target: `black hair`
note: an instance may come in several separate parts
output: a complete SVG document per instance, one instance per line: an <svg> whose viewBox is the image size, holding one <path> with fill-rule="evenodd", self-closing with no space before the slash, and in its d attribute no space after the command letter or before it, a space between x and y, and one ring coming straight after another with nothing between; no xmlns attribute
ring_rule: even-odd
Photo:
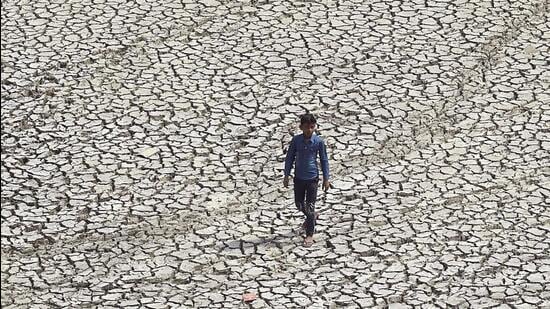
<svg viewBox="0 0 550 309"><path fill-rule="evenodd" d="M302 126L305 122L306 123L316 124L316 118L309 112L305 114L300 116L300 123Z"/></svg>

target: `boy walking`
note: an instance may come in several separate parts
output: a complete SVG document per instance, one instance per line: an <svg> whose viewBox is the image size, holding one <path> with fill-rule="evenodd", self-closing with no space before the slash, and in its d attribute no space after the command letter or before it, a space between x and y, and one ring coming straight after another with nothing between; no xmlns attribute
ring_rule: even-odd
<svg viewBox="0 0 550 309"><path fill-rule="evenodd" d="M304 242L304 246L309 247L313 244L313 236L316 220L318 215L315 211L315 205L319 178L319 174L317 164L317 156L319 156L323 175L323 188L326 192L330 186L329 179L329 173L328 158L324 141L318 135L314 134L316 126L316 119L312 114L306 113L300 117L300 129L304 133L294 136L290 144L286 155L283 186L288 187L292 165L295 161L294 190L294 197L297 208L305 214L306 218L304 224L306 232L306 236Z"/></svg>

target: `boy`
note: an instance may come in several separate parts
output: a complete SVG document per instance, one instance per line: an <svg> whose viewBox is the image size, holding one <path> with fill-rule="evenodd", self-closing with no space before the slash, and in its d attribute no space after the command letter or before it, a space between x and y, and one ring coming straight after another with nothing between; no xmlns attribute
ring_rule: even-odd
<svg viewBox="0 0 550 309"><path fill-rule="evenodd" d="M288 187L292 165L295 160L294 192L295 201L297 208L303 212L306 216L304 224L306 232L306 236L304 240L304 246L309 247L313 244L313 236L316 220L318 215L315 211L315 206L319 176L317 164L317 155L319 155L323 174L323 188L326 192L330 186L329 179L329 173L328 158L324 141L314 133L316 126L316 119L312 114L307 113L300 117L300 128L303 133L299 135L294 136L289 146L286 156L284 171L284 186Z"/></svg>

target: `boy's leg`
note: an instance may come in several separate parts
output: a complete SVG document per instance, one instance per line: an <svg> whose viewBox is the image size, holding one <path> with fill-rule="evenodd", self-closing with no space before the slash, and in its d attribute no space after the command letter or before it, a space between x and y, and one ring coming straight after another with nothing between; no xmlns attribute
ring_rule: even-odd
<svg viewBox="0 0 550 309"><path fill-rule="evenodd" d="M294 178L294 195L296 207L301 211L304 212L305 207L304 199L305 201L306 189L306 184L305 182L298 179Z"/></svg>
<svg viewBox="0 0 550 309"><path fill-rule="evenodd" d="M306 222L306 237L312 236L314 232L316 221L315 203L317 198L318 180L319 179L315 179L315 180L308 182L306 192L306 202L305 206Z"/></svg>

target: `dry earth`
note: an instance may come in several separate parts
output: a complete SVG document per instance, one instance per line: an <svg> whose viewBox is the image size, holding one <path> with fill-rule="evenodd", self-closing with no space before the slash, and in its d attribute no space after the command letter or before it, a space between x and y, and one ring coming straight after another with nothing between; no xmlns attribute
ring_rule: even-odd
<svg viewBox="0 0 550 309"><path fill-rule="evenodd" d="M360 308L541 308L550 308L550 36L549 7L546 1L449 0L355 1L108 1L14 0L2 2L1 276L3 308L219 308ZM296 230L302 220L293 204L291 191L282 187L284 149L297 128L297 116L308 109L319 116L319 133L328 142L334 189L319 197L320 218L314 247L305 249ZM245 291L258 293L258 299L247 306L240 299Z"/></svg>

